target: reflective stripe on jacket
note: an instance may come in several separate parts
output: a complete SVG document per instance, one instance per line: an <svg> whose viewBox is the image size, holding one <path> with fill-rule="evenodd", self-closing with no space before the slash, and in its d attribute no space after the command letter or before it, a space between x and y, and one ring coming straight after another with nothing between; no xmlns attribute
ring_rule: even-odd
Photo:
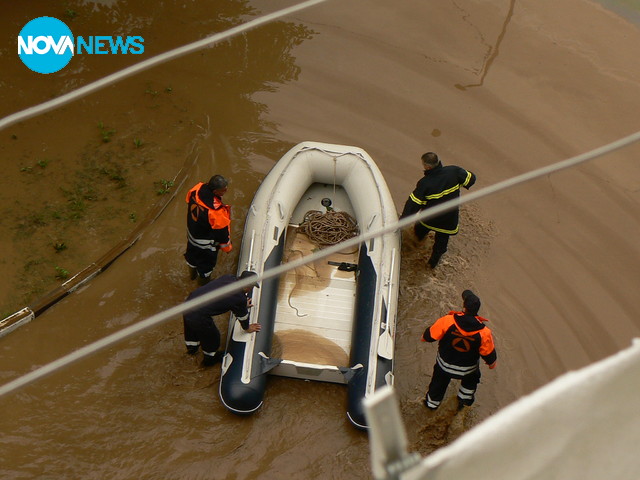
<svg viewBox="0 0 640 480"><path fill-rule="evenodd" d="M468 189L475 183L476 178L473 173L455 165L444 166L440 165L430 170L426 170L423 178L418 181L416 187L407 200L402 214L402 218L422 210L433 207L459 197L461 187ZM458 207L435 217L419 222L424 226L432 230L452 235L458 233Z"/></svg>

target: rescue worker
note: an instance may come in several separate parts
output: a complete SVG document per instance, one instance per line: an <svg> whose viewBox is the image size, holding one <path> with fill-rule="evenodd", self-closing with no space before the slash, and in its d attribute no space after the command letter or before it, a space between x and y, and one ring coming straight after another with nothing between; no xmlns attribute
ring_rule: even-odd
<svg viewBox="0 0 640 480"><path fill-rule="evenodd" d="M475 183L476 177L473 173L454 165L443 166L436 153L428 152L421 156L425 176L417 182L416 187L409 197L405 204L401 217L402 218L436 206L460 196L460 187L468 189ZM423 240L431 230L435 232L434 244L428 263L432 270L436 267L441 257L447 250L450 236L458 233L459 208L457 207L432 218L418 222L414 226L414 232L419 241Z"/></svg>
<svg viewBox="0 0 640 480"><path fill-rule="evenodd" d="M188 205L187 218L187 245L184 257L191 270L192 279L199 277L202 283L208 280L217 262L218 249L229 253L232 249L230 234L231 211L230 206L222 203L222 197L228 190L228 180L221 175L213 175L208 183L198 183L186 194L186 201Z"/></svg>
<svg viewBox="0 0 640 480"><path fill-rule="evenodd" d="M438 320L425 330L421 341L432 342L439 341L436 362L434 366L433 373L424 402L427 408L433 410L437 409L444 397L447 388L452 378L461 380L457 396L459 409L472 405L475 399L475 394L481 375L479 363L481 357L492 370L496 367L497 357L491 330L484 323L488 320L477 315L481 304L480 299L470 290L466 290L461 293L465 311L453 311Z"/></svg>
<svg viewBox="0 0 640 480"><path fill-rule="evenodd" d="M261 325L257 323L249 324L249 310L252 306L251 297L253 287L260 288L256 282L250 286L224 297L202 305L184 314L183 318L185 343L188 354L195 355L201 346L203 353L203 366L210 366L223 360L224 352L218 349L221 343L220 333L212 317L232 311L245 331L251 333L260 331ZM239 280L257 276L256 272L244 271L239 278L230 274L224 275L196 289L187 297L187 301L200 296Z"/></svg>

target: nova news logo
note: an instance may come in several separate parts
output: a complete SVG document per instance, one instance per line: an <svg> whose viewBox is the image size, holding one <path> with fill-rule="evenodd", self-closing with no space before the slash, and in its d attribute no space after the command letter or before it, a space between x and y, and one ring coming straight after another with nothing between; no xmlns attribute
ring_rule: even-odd
<svg viewBox="0 0 640 480"><path fill-rule="evenodd" d="M57 72L66 66L75 54L144 54L144 39L140 36L93 36L85 37L79 36L75 39L70 29L64 22L52 17L38 17L28 22L21 30L18 37L18 54L23 63L34 72L45 74Z"/></svg>

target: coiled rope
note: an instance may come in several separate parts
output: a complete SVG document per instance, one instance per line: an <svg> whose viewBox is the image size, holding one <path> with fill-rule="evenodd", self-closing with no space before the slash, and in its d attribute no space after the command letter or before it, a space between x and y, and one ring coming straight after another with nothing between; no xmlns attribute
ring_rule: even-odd
<svg viewBox="0 0 640 480"><path fill-rule="evenodd" d="M355 237L359 234L357 223L353 217L346 212L331 210L324 213L316 210L310 210L305 215L303 221L300 225L299 230L303 233L307 235L312 242L321 247L333 245Z"/></svg>

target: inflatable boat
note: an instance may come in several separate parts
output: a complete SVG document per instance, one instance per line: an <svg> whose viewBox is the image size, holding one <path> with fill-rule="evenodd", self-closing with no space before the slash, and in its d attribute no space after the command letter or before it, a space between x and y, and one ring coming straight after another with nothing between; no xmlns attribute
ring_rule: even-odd
<svg viewBox="0 0 640 480"><path fill-rule="evenodd" d="M251 414L260 408L263 402L268 375L273 375L343 384L347 386L348 419L358 428L367 428L362 400L384 385L393 385L394 341L398 295L400 256L400 231L394 231L297 268L277 277L263 280L259 289L253 289L253 307L250 312L250 323L259 322L262 328L258 333L246 333L231 314L219 390L221 401L231 411L238 414ZM294 147L277 162L260 185L247 214L237 271L251 270L259 274L289 261L309 255L335 240L323 237L322 221L331 233L336 228L330 223L339 220L338 229L351 237L384 227L398 220L396 209L383 176L370 156L361 148L310 142L304 142Z"/></svg>

